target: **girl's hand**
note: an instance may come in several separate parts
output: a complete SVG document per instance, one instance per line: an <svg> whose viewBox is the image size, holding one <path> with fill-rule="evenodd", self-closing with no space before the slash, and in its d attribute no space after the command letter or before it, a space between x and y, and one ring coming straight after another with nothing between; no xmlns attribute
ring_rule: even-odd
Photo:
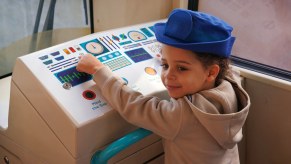
<svg viewBox="0 0 291 164"><path fill-rule="evenodd" d="M77 65L76 70L80 72L84 72L89 74L93 74L99 69L105 66L97 59L97 58L90 54L87 54L83 56L78 57L80 58L80 59Z"/></svg>

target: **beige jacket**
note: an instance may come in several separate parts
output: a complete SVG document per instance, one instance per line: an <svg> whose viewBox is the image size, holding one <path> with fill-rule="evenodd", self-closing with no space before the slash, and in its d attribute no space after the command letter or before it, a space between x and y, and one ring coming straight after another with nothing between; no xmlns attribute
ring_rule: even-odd
<svg viewBox="0 0 291 164"><path fill-rule="evenodd" d="M239 163L239 158L237 144L242 138L242 128L247 116L250 104L250 100L248 95L241 86L237 84L234 80L230 79L223 81L218 87L208 90L202 91L193 95L177 99L165 100L161 100L156 97L144 96L128 87L124 83L121 79L115 77L106 66L94 74L94 80L105 98L110 105L119 112L122 117L131 123L149 130L162 137L164 146L165 156L165 163L171 163L175 164L185 163L210 164Z"/></svg>

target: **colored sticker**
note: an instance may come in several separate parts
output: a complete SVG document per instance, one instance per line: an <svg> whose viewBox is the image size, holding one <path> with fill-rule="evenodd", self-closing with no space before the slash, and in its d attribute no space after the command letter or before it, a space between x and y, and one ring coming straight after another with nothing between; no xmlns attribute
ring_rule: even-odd
<svg viewBox="0 0 291 164"><path fill-rule="evenodd" d="M112 34L112 39L119 42L120 38L119 40L119 37Z"/></svg>
<svg viewBox="0 0 291 164"><path fill-rule="evenodd" d="M69 50L65 49L62 50L68 55L70 54Z"/></svg>
<svg viewBox="0 0 291 164"><path fill-rule="evenodd" d="M125 45L132 43L132 41L126 41L124 42L120 42L119 45L122 45L120 46Z"/></svg>
<svg viewBox="0 0 291 164"><path fill-rule="evenodd" d="M48 59L48 55L45 55L38 58L41 60L45 60Z"/></svg>
<svg viewBox="0 0 291 164"><path fill-rule="evenodd" d="M61 52L57 51L50 54L53 56L56 56L60 54L60 53Z"/></svg>
<svg viewBox="0 0 291 164"><path fill-rule="evenodd" d="M154 32L154 27L152 26L150 26L149 29Z"/></svg>
<svg viewBox="0 0 291 164"><path fill-rule="evenodd" d="M74 53L75 52L76 52L74 48L73 47L69 47L69 50Z"/></svg>
<svg viewBox="0 0 291 164"><path fill-rule="evenodd" d="M150 37L155 36L146 28L142 28L140 29L146 36Z"/></svg>
<svg viewBox="0 0 291 164"><path fill-rule="evenodd" d="M127 39L127 36L124 34L120 34L119 36L122 40Z"/></svg>

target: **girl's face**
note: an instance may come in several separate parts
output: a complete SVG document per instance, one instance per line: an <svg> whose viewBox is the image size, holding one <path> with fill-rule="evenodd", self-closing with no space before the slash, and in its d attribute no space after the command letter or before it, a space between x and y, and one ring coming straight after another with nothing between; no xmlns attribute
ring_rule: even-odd
<svg viewBox="0 0 291 164"><path fill-rule="evenodd" d="M189 94L193 94L202 90L209 89L215 85L209 81L209 70L204 68L201 62L196 59L196 54L191 51L177 48L165 45L163 45L162 50L162 69L161 78L163 83L167 89L170 96L174 98L179 98Z"/></svg>

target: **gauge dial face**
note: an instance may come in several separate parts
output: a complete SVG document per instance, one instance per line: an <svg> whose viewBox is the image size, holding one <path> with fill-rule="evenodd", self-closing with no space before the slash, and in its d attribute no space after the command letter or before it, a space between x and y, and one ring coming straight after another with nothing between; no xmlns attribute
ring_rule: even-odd
<svg viewBox="0 0 291 164"><path fill-rule="evenodd" d="M134 41L139 41L147 39L145 35L140 32L136 31L130 31L128 34L130 39Z"/></svg>
<svg viewBox="0 0 291 164"><path fill-rule="evenodd" d="M90 42L86 44L86 48L88 52L95 54L99 54L103 52L103 50L104 50L102 45L98 43L94 42Z"/></svg>

